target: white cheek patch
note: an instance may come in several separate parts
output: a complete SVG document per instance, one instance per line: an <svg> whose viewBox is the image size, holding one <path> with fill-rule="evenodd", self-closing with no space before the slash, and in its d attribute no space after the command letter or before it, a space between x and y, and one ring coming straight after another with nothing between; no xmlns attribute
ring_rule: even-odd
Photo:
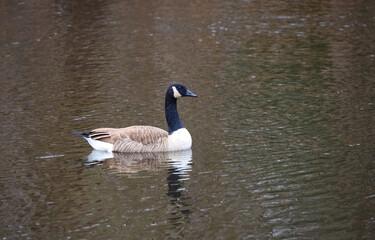
<svg viewBox="0 0 375 240"><path fill-rule="evenodd" d="M174 97L177 98L182 97L182 96L176 88L174 85L172 88L173 89Z"/></svg>

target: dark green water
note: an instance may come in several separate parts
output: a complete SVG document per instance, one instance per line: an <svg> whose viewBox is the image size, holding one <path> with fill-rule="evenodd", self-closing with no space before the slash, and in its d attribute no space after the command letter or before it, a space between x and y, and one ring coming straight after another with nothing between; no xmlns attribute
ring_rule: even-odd
<svg viewBox="0 0 375 240"><path fill-rule="evenodd" d="M154 1L21 1L4 0L0 4L0 131L2 156L0 170L0 239L11 239L372 239L375 234L375 172L374 164L375 142L375 76L375 6L373 1ZM167 129L164 117L164 94L168 85L174 82L182 82L200 98L179 100L180 116L193 137L193 150L181 153L132 155L116 155L102 162L90 162L92 149L84 140L72 134L73 129L81 131L101 127L123 127L142 124Z"/></svg>

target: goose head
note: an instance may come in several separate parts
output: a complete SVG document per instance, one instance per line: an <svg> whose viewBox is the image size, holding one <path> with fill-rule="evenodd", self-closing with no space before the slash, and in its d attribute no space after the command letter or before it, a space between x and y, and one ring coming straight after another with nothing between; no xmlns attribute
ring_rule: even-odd
<svg viewBox="0 0 375 240"><path fill-rule="evenodd" d="M166 119L169 129L169 131L168 131L170 135L174 133L176 131L182 128L184 128L179 117L179 115L177 109L177 99L183 97L197 97L197 95L193 93L189 90L182 84L178 83L174 83L168 87L168 89L166 93L165 104L165 113ZM189 133L189 138L191 142L191 139L190 135Z"/></svg>
<svg viewBox="0 0 375 240"><path fill-rule="evenodd" d="M174 83L169 87L167 91L167 95L173 96L176 99L182 97L198 97L197 95L193 93L189 90L183 84L179 83Z"/></svg>

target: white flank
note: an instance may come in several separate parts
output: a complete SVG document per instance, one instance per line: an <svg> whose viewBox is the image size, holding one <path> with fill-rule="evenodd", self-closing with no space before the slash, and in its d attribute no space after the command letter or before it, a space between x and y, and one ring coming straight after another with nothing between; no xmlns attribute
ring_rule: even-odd
<svg viewBox="0 0 375 240"><path fill-rule="evenodd" d="M173 89L174 97L177 98L181 97L182 96L176 88L174 85L172 88Z"/></svg>
<svg viewBox="0 0 375 240"><path fill-rule="evenodd" d="M192 139L190 134L186 128L181 128L174 132L170 135L168 137L168 151L172 151L185 150L190 149L192 145Z"/></svg>
<svg viewBox="0 0 375 240"><path fill-rule="evenodd" d="M112 152L113 148L113 144L112 144L97 140L94 140L90 138L85 138L94 149L97 150L103 151Z"/></svg>

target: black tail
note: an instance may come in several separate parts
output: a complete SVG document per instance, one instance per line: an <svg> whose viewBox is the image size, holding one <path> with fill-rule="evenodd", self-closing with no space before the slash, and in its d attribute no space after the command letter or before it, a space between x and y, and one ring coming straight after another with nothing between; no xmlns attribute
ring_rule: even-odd
<svg viewBox="0 0 375 240"><path fill-rule="evenodd" d="M89 138L89 133L80 132L76 131L73 131L74 134L85 137L85 138Z"/></svg>

